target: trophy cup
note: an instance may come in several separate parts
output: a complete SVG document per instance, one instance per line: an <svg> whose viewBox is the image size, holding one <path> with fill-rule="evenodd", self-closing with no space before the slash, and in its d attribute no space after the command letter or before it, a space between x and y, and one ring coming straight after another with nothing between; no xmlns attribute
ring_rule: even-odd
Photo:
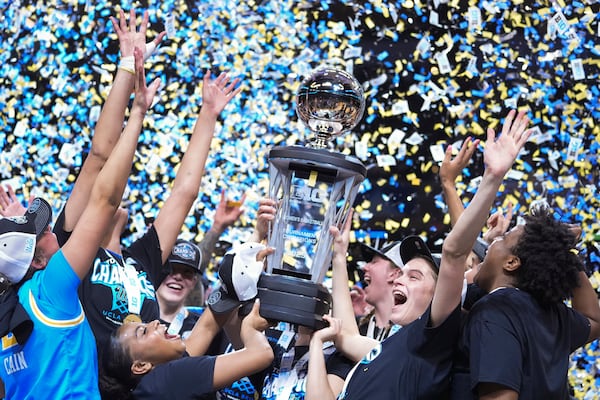
<svg viewBox="0 0 600 400"><path fill-rule="evenodd" d="M333 238L329 232L330 225L341 227L347 219L360 185L366 176L366 167L356 158L330 150L332 139L353 128L361 120L365 103L362 87L352 75L344 71L326 67L315 71L302 82L296 98L296 111L299 118L314 134L307 146L295 146L275 147L269 153L270 197L278 202L277 213L268 233L268 245L276 250L267 259L267 269L258 282L258 295L261 300L261 315L266 318L319 329L327 325L321 316L328 313L331 305L331 295L322 283L331 262Z"/></svg>

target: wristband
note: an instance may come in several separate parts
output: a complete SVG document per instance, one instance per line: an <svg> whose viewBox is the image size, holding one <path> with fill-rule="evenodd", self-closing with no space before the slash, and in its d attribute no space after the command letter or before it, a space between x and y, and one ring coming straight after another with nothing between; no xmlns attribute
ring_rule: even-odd
<svg viewBox="0 0 600 400"><path fill-rule="evenodd" d="M118 68L122 69L132 74L135 74L135 60L133 55L129 56L122 57L119 63ZM153 40L145 45L144 60L145 62L152 54L156 50L156 45Z"/></svg>
<svg viewBox="0 0 600 400"><path fill-rule="evenodd" d="M132 56L128 56L122 57L119 63L118 68L126 71L130 73L135 75L135 60L133 54Z"/></svg>

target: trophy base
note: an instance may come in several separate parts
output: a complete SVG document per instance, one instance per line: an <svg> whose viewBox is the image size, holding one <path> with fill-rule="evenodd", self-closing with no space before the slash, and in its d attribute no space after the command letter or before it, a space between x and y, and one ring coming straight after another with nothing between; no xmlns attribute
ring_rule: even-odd
<svg viewBox="0 0 600 400"><path fill-rule="evenodd" d="M314 330L322 329L328 325L327 321L323 320L323 315L329 312L331 305L331 296L329 292L323 285L307 280L285 275L278 275L262 274L258 282L258 296L260 300L260 315L268 320L286 322L307 327Z"/></svg>

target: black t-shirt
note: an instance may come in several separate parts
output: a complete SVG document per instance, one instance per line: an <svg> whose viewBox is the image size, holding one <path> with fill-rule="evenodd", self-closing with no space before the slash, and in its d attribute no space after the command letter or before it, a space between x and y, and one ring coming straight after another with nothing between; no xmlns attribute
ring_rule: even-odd
<svg viewBox="0 0 600 400"><path fill-rule="evenodd" d="M296 346L293 338L285 349L279 339L284 332L277 329L267 329L266 334L274 352L274 360L270 367L257 374L235 382L230 386L219 391L220 398L224 400L253 400L259 398L266 400L273 400L277 399L294 400L305 399L306 380L308 368L308 346ZM336 375L344 380L354 364L335 350L334 346L329 346L324 349L327 373ZM288 371L282 371L282 363L285 355L293 355L293 360ZM287 334L294 335L287 330Z"/></svg>
<svg viewBox="0 0 600 400"><path fill-rule="evenodd" d="M123 282L126 276L122 267L124 261L135 267L140 285L140 298L142 305L139 315L144 323L159 319L159 310L154 287L158 287L166 275L166 271L162 264L162 256L158 236L153 225L144 235L127 248L123 249L123 258L113 253L101 248L97 252L93 265L79 287L79 297L90 325L97 341L99 353L104 346L112 332L122 324L124 320L131 312L128 306L128 299ZM55 224L54 231L61 246L67 241L71 233L63 230L64 222L64 209Z"/></svg>
<svg viewBox="0 0 600 400"><path fill-rule="evenodd" d="M472 394L479 382L497 383L518 392L520 400L547 399L557 400L569 399L567 378L568 372L569 356L577 348L585 344L590 330L589 321L577 311L561 303L543 308L529 293L513 288L503 288L489 294L475 303L468 316L460 343L456 363L460 368L453 373L452 398L463 400L477 397Z"/></svg>
<svg viewBox="0 0 600 400"><path fill-rule="evenodd" d="M133 393L134 399L155 399L159 400L170 399L174 400L193 399L202 399L211 398L213 391L214 370L216 357L210 356L190 357L185 354L182 358L163 364L158 365L142 378Z"/></svg>
<svg viewBox="0 0 600 400"><path fill-rule="evenodd" d="M460 309L458 305L444 322L435 328L428 327L430 319L430 308L418 319L404 327L382 342L358 363L348 377L340 399L374 399L383 400L404 399L437 400L444 399L448 391L453 352L459 335L460 321Z"/></svg>

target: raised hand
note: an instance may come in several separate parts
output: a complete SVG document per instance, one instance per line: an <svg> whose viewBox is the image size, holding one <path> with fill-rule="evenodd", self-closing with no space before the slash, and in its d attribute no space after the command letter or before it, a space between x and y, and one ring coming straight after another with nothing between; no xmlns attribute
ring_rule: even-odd
<svg viewBox="0 0 600 400"><path fill-rule="evenodd" d="M263 331L268 328L269 324L267 320L261 316L259 312L260 306L260 302L257 297L254 302L251 312L246 316L242 322L243 325L248 326L257 331Z"/></svg>
<svg viewBox="0 0 600 400"><path fill-rule="evenodd" d="M253 236L255 240L259 242L265 239L268 233L268 228L270 223L275 220L276 210L276 201L268 198L264 198L259 201L259 207L257 213L257 219L255 231Z"/></svg>
<svg viewBox="0 0 600 400"><path fill-rule="evenodd" d="M6 187L6 191L0 184L0 216L7 217L17 216L21 216L25 214L26 208L20 202L15 194L13 189L11 185L7 184Z"/></svg>
<svg viewBox="0 0 600 400"><path fill-rule="evenodd" d="M161 82L159 78L155 79L150 86L146 86L146 79L143 64L143 54L141 49L136 47L134 51L136 77L135 90L135 96L132 108L132 112L137 109L139 112L145 113L151 105L155 95Z"/></svg>
<svg viewBox="0 0 600 400"><path fill-rule="evenodd" d="M225 190L221 190L221 194L220 201L216 209L213 221L213 227L221 232L235 223L243 212L242 207L246 197L245 192L239 201L235 202L228 200L225 194Z"/></svg>
<svg viewBox="0 0 600 400"><path fill-rule="evenodd" d="M135 8L131 8L129 15L129 26L123 10L119 10L119 20L111 16L110 19L118 36L121 54L121 57L133 56L135 47L143 49L144 59L146 59L160 43L166 34L165 30L149 43L146 43L146 32L149 18L146 10L142 18L142 22L138 31L136 24Z"/></svg>
<svg viewBox="0 0 600 400"><path fill-rule="evenodd" d="M491 243L495 238L504 234L508 229L510 225L512 219L513 213L513 204L509 203L507 210L506 217L503 213L502 209L500 208L493 214L487 219L486 225L488 229L483 236L483 238L487 243Z"/></svg>
<svg viewBox="0 0 600 400"><path fill-rule="evenodd" d="M335 339L340 333L342 329L342 322L339 318L334 318L328 315L323 315L323 319L329 323L329 326L326 327L314 332L312 338L321 341L321 342L334 341Z"/></svg>
<svg viewBox="0 0 600 400"><path fill-rule="evenodd" d="M372 310L372 306L367 303L365 299L366 295L364 289L358 285L354 285L351 290L350 293L353 308L355 316L362 316L368 314Z"/></svg>
<svg viewBox="0 0 600 400"><path fill-rule="evenodd" d="M472 157L480 141L479 139L474 140L469 136L463 143L457 155L452 159L452 146L448 146L446 150L444 159L441 164L439 174L440 178L442 182L447 182L450 184L454 184L457 178L468 164Z"/></svg>
<svg viewBox="0 0 600 400"><path fill-rule="evenodd" d="M228 74L224 72L219 75L216 79L211 80L211 75L209 70L204 76L203 80L202 97L203 100L202 109L208 111L215 116L218 116L231 99L237 95L241 91L241 87L236 87L240 81L240 79L236 78L230 83Z"/></svg>
<svg viewBox="0 0 600 400"><path fill-rule="evenodd" d="M516 111L512 109L506 117L501 133L498 137L493 129L488 128L484 154L485 172L503 178L506 173L512 166L521 149L530 137L532 131L527 129L529 120L524 111L519 112L515 117Z"/></svg>
<svg viewBox="0 0 600 400"><path fill-rule="evenodd" d="M266 247L257 252L256 257L256 261L264 262L267 257L271 255L275 252L275 249L271 247Z"/></svg>
<svg viewBox="0 0 600 400"><path fill-rule="evenodd" d="M344 225L341 232L337 226L330 227L330 233L333 237L333 249L334 255L337 254L341 255L344 257L346 256L349 243L349 239L351 227L352 222L353 210L350 210Z"/></svg>

